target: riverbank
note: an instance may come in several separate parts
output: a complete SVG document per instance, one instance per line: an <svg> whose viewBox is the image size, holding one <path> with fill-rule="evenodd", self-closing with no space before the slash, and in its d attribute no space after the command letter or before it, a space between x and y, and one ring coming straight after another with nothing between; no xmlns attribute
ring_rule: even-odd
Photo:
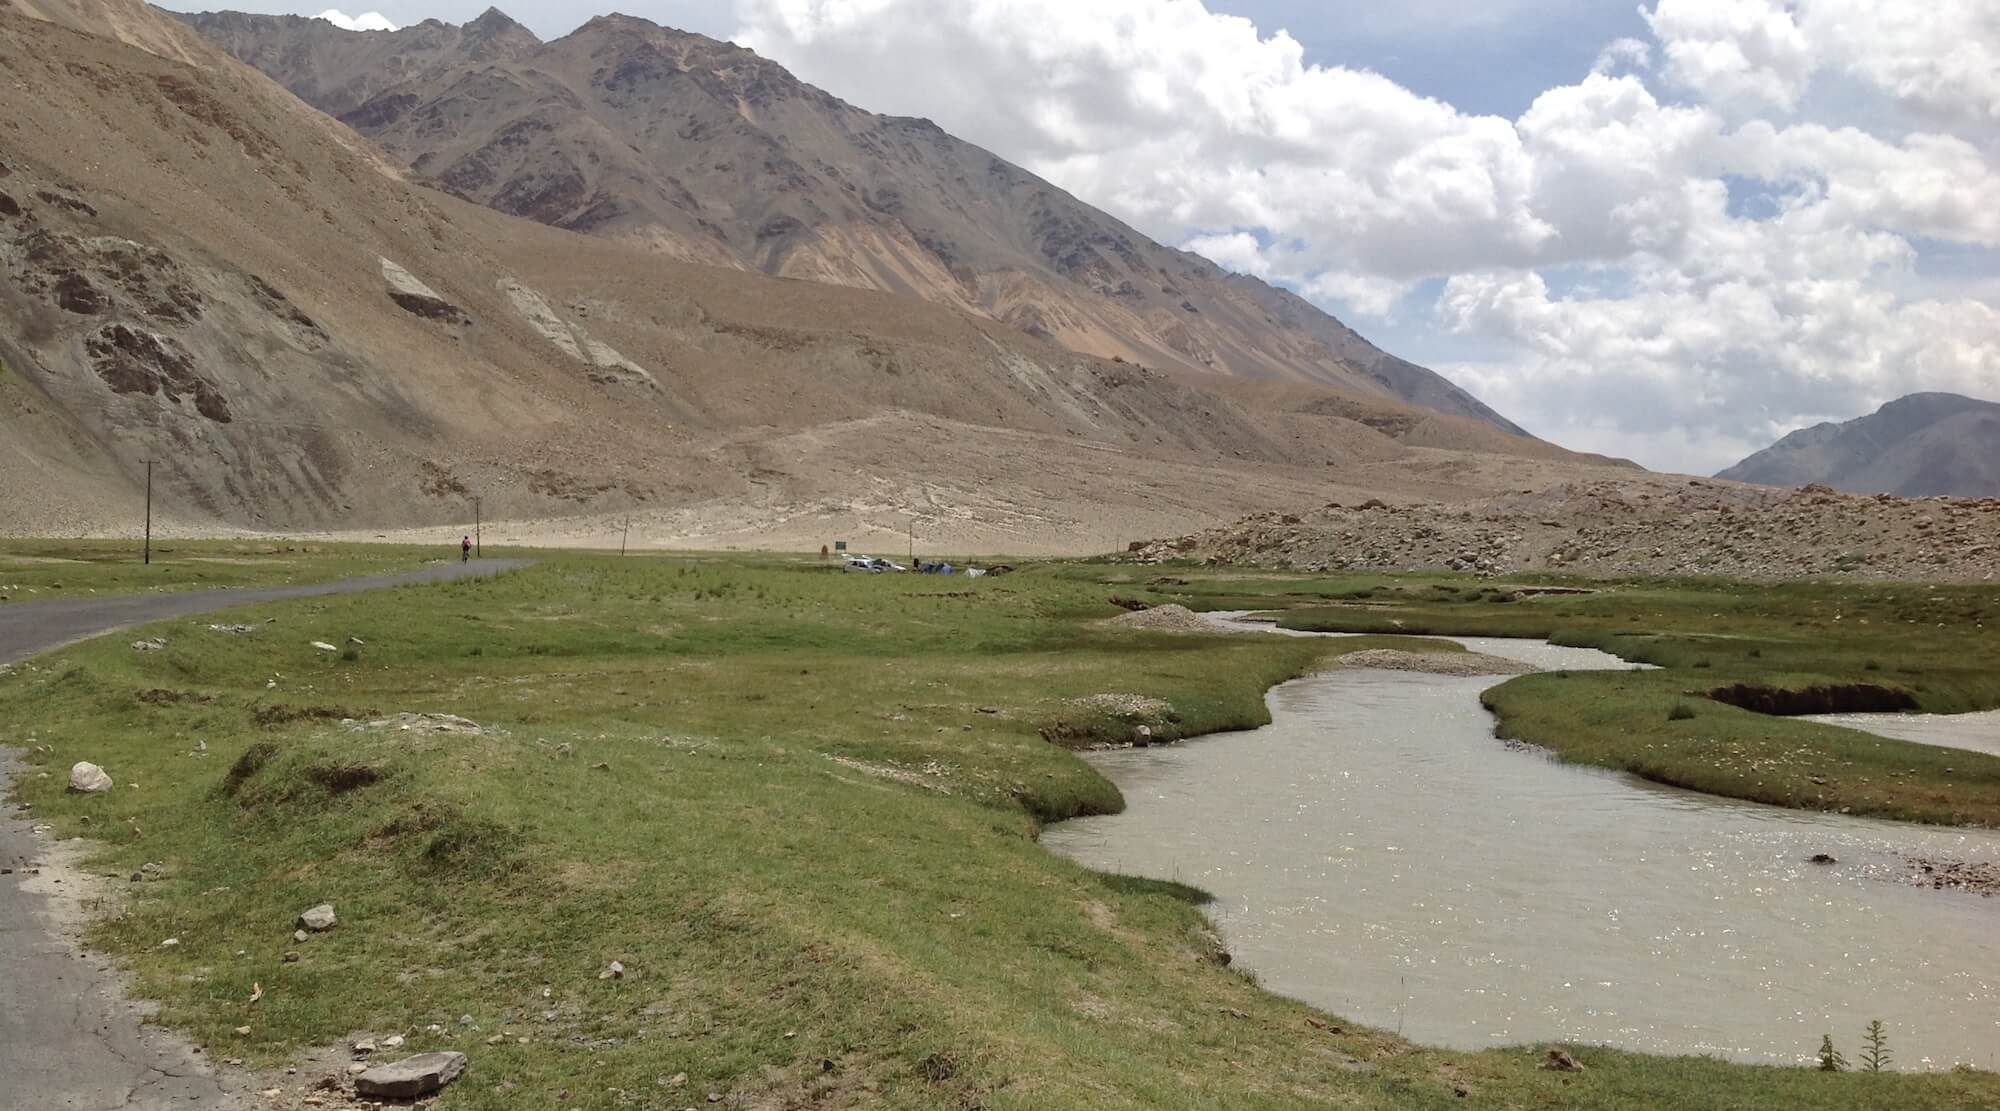
<svg viewBox="0 0 2000 1111"><path fill-rule="evenodd" d="M1425 1043L1469 1050L1526 1041L1597 1040L1648 1054L1709 1054L1758 1065L1807 1063L1823 1032L1845 1045L1873 1019L1885 1022L1904 1067L1937 1069L1988 1060L2000 1019L2000 909L1970 887L2000 863L2000 834L1814 813L1791 813L1657 786L1497 745L1478 695L1493 679L1340 668L1284 684L1268 696L1274 723L1257 731L1173 748L1095 753L1090 761L1127 795L1128 809L1047 829L1043 842L1085 864L1178 879L1213 893L1209 910L1236 957L1265 987ZM1577 674L1623 665L1595 651L1510 641L1492 647Z"/></svg>
<svg viewBox="0 0 2000 1111"><path fill-rule="evenodd" d="M1043 821L1117 809L1117 790L1049 735L1115 743L1141 726L1181 736L1263 725L1267 688L1325 664L1330 642L1269 636L1201 636L1103 627L1117 589L1102 568L1056 565L978 581L823 573L812 564L554 556L503 579L261 607L229 618L259 631L238 635L178 622L64 650L0 677L4 741L29 753L14 795L58 836L90 836L99 847L91 867L125 878L124 913L89 934L208 1056L275 1071L271 1106L299 1106L318 1074L281 1070L360 1035L407 1037L407 1050L458 1048L473 1060L439 1108L680 1106L987 1107L1511 1107L1557 1100L1570 1107L2000 1108L2000 1079L1979 1073L1857 1078L1579 1049L1587 1073L1543 1070L1544 1047L1468 1054L1427 1049L1269 994L1226 965L1189 888L1091 872L1036 844ZM117 784L108 795L68 795L63 779L78 759L103 764ZM479 730L400 729L400 712L455 713ZM338 909L335 928L294 941L297 915L322 902Z"/></svg>
<svg viewBox="0 0 2000 1111"><path fill-rule="evenodd" d="M1567 760L1625 771L1672 786L1775 805L1948 825L2000 826L2000 756L1900 741L1744 706L1801 714L1900 709L1947 714L2000 707L2000 660L1991 653L1992 623L2000 623L2000 587L1790 583L1753 586L1719 580L1481 583L1414 577L1326 583L1319 598L1288 597L1282 624L1294 630L1536 638L1602 650L1660 670L1525 676L1486 693L1503 738L1540 746ZM1254 605L1238 584L1211 600L1217 609ZM1171 587L1158 595L1201 606L1202 593Z"/></svg>

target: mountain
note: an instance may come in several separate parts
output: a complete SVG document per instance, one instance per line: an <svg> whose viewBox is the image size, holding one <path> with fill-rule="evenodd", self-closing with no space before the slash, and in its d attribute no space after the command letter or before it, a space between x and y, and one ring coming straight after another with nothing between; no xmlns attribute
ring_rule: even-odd
<svg viewBox="0 0 2000 1111"><path fill-rule="evenodd" d="M546 44L496 9L459 28L432 20L392 33L355 33L316 19L222 13L181 16L199 33L376 142L419 180L466 199L551 225L630 242L685 259L920 297L997 319L1076 351L1143 365L1332 385L1474 418L1519 435L1521 430L1442 376L1387 354L1300 297L1151 240L1033 175L922 120L880 116L844 103L742 47L616 14L594 18L564 38Z"/></svg>
<svg viewBox="0 0 2000 1111"><path fill-rule="evenodd" d="M673 259L620 238L592 237L501 213L419 185L370 143L171 19L132 0L0 0L0 72L37 95L10 100L0 140L0 532L96 535L137 530L151 460L162 527L183 532L325 530L358 536L469 523L473 499L522 539L604 544L607 522L634 515L634 541L690 546L902 537L909 526L965 551L1079 551L1334 497L1450 500L1597 471L1599 461L1380 395L1307 382L1256 381L1082 356L978 313L906 297Z"/></svg>
<svg viewBox="0 0 2000 1111"><path fill-rule="evenodd" d="M2000 496L2000 404L1944 393L1917 393L1889 403L1874 413L1845 423L1825 423L1795 432L1719 474L1719 478L1770 485L1795 486L1816 483L1855 493L1889 493L1907 496L1949 495L1975 497Z"/></svg>

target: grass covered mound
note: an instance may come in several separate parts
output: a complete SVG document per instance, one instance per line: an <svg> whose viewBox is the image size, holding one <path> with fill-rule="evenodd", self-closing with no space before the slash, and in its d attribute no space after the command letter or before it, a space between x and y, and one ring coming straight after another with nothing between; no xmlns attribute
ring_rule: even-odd
<svg viewBox="0 0 2000 1111"><path fill-rule="evenodd" d="M1106 627L1109 590L1089 568L1040 569L978 582L832 574L791 566L566 556L499 578L246 610L250 637L165 625L167 648L139 654L122 634L25 665L0 682L5 741L32 751L17 793L62 834L93 838L103 871L156 877L124 886L124 911L93 934L164 1007L161 1018L220 1056L270 1067L356 1034L406 1034L409 1051L461 1048L473 1066L434 1106L461 1108L729 1107L1194 1108L1960 1108L2000 1106L2000 1080L1985 1074L1860 1077L1580 1050L1588 1072L1547 1072L1541 1048L1466 1054L1426 1050L1267 994L1230 967L1188 887L1088 872L1035 843L1041 821L1118 807L1121 799L1068 746L1261 725L1266 688L1348 650L1436 647L1389 636L1348 641L1161 633ZM87 758L118 779L108 796L63 794L63 770ZM338 926L295 942L294 916L323 901L337 907Z"/></svg>
<svg viewBox="0 0 2000 1111"><path fill-rule="evenodd" d="M1781 715L1918 709L1948 714L2000 706L2000 632L2000 587L1813 583L1749 585L1717 581L1607 583L1574 592L1533 585L1477 584L1410 578L1319 586L1336 597L1298 598L1282 624L1304 630L1534 637L1601 649L1661 670L1527 676L1488 691L1484 702L1499 716L1501 736L1542 746L1569 760L1623 770L1666 784L1770 804L1944 824L2000 826L2000 757L1897 741Z"/></svg>

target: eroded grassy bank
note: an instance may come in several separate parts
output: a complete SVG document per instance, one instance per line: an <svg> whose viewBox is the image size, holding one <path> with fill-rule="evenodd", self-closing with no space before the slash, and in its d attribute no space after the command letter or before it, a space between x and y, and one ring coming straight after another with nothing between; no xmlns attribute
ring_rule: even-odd
<svg viewBox="0 0 2000 1111"><path fill-rule="evenodd" d="M687 1106L933 1108L1654 1107L2000 1108L2000 1080L1985 1074L1859 1077L1585 1051L1586 1073L1545 1072L1535 1049L1466 1054L1426 1050L1266 994L1221 963L1193 891L1087 872L1035 844L1039 821L1119 805L1109 785L1060 744L1127 735L1136 723L1181 735L1261 724L1267 687L1363 643L1130 632L1097 623L1114 612L1098 568L1054 568L976 582L840 575L789 566L560 556L502 578L250 610L259 632L239 637L184 623L154 628L167 648L135 654L127 636L70 649L0 678L4 740L32 752L17 794L60 833L96 839L103 869L123 876L154 863L159 878L127 885L126 911L95 934L165 1006L163 1017L216 1054L271 1066L356 1032L406 1033L414 1050L450 1045L472 1053L474 1069L436 1104L442 1108ZM457 713L482 725L479 735L339 726L405 711ZM120 783L108 797L64 795L63 770L80 758L102 763ZM339 908L338 928L295 943L292 917L321 900Z"/></svg>

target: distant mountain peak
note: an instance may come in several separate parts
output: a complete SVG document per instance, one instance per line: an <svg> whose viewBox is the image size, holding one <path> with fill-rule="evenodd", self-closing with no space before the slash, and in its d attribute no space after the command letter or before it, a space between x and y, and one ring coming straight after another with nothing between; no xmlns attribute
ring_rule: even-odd
<svg viewBox="0 0 2000 1111"><path fill-rule="evenodd" d="M486 37L501 35L524 36L539 43L538 39L524 26L496 7L489 7L480 16L462 26L465 33Z"/></svg>
<svg viewBox="0 0 2000 1111"><path fill-rule="evenodd" d="M1979 497L2000 495L2000 404L1947 393L1929 392L1908 395L1889 402L1871 414L1843 423L1827 422L1794 431L1773 445L1717 475L1721 478L1768 485L1799 486L1816 483L1855 493L1889 493L1912 497L1940 495Z"/></svg>

